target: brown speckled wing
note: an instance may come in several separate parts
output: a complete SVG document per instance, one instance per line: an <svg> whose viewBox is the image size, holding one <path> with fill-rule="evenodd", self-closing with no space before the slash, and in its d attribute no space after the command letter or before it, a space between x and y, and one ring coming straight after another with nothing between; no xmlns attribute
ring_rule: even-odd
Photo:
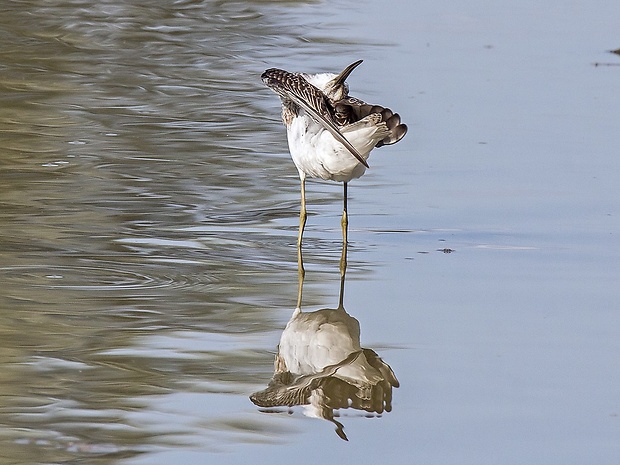
<svg viewBox="0 0 620 465"><path fill-rule="evenodd" d="M344 145L359 162L368 167L367 163L358 152L342 134L333 120L328 101L324 94L317 88L304 79L303 77L297 74L278 69L273 68L267 70L262 74L261 78L266 85L273 90L285 100L292 102L302 108L319 124L333 135L335 139Z"/></svg>

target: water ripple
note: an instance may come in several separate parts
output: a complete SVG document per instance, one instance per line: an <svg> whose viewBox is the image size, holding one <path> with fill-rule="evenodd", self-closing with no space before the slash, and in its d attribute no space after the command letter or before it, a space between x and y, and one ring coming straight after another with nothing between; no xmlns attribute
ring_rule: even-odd
<svg viewBox="0 0 620 465"><path fill-rule="evenodd" d="M85 266L35 265L0 267L0 279L8 287L12 285L20 287L33 287L51 289L60 289L80 291L111 291L144 289L179 288L194 287L199 284L211 281L203 275L199 278L181 275L172 276L149 274L132 270L125 270L112 266L101 266L97 265Z"/></svg>

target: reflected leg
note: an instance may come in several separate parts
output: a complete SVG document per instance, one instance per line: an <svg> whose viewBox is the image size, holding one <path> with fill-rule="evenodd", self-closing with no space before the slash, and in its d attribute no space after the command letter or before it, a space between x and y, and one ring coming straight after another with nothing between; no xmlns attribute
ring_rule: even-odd
<svg viewBox="0 0 620 465"><path fill-rule="evenodd" d="M296 308L301 310L303 284L305 276L305 270L303 264L302 252L302 248L298 246L298 290Z"/></svg>
<svg viewBox="0 0 620 465"><path fill-rule="evenodd" d="M340 283L339 302L338 309L344 309L343 301L344 299L344 295L345 279L347 264L347 243L343 241L340 262Z"/></svg>
<svg viewBox="0 0 620 465"><path fill-rule="evenodd" d="M302 239L307 217L305 193L305 175L300 172L301 188L301 201L298 236L297 247L298 269L298 291L296 308L300 310L301 308L303 286L303 282L305 277L305 271L303 263L302 250Z"/></svg>
<svg viewBox="0 0 620 465"><path fill-rule="evenodd" d="M344 198L343 203L343 213L341 221L343 243L346 244L348 243L348 226L347 203L347 197L348 183L344 181L343 198Z"/></svg>
<svg viewBox="0 0 620 465"><path fill-rule="evenodd" d="M302 246L302 239L305 226L307 218L306 204L305 193L305 175L300 174L301 186L301 202L299 222L299 226L297 246L300 250Z"/></svg>
<svg viewBox="0 0 620 465"><path fill-rule="evenodd" d="M339 308L343 308L344 290L345 278L347 263L348 234L347 200L347 184L345 181L344 186L344 190L343 213L341 222L343 239L341 256L340 261L340 279Z"/></svg>

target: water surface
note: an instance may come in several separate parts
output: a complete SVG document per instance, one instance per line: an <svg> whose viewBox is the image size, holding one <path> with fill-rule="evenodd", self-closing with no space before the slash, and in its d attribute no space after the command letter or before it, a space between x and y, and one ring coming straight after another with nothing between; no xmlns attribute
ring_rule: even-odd
<svg viewBox="0 0 620 465"><path fill-rule="evenodd" d="M0 23L0 330L2 463L205 463L215 452L220 462L295 460L303 464L329 459L439 463L615 463L620 453L618 268L618 180L619 72L616 62L618 7L605 4L420 3L322 2L21 2L5 6ZM270 382L278 339L293 311L297 295L296 234L299 190L297 175L288 154L276 96L261 84L259 74L269 66L308 71L337 71L361 57L366 61L349 79L353 95L394 108L411 127L404 141L373 153L368 174L350 186L350 244L345 309L360 322L362 345L373 349L392 367L400 382L389 413L373 416L348 408L339 413L349 441L339 439L331 422L306 417L300 408L264 414L247 397ZM309 183L304 306L312 311L338 304L341 186L326 183Z"/></svg>

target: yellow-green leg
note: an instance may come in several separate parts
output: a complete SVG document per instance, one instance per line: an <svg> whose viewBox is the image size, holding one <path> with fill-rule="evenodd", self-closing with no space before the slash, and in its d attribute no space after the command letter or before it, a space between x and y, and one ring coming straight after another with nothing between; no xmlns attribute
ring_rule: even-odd
<svg viewBox="0 0 620 465"><path fill-rule="evenodd" d="M344 188L343 213L341 221L342 231L343 243L347 245L348 239L348 227L347 204L347 189L348 185L347 182L344 182Z"/></svg>
<svg viewBox="0 0 620 465"><path fill-rule="evenodd" d="M305 226L307 218L306 204L305 191L305 177L301 177L301 202L299 222L299 227L297 245L300 250L302 246L302 239Z"/></svg>

